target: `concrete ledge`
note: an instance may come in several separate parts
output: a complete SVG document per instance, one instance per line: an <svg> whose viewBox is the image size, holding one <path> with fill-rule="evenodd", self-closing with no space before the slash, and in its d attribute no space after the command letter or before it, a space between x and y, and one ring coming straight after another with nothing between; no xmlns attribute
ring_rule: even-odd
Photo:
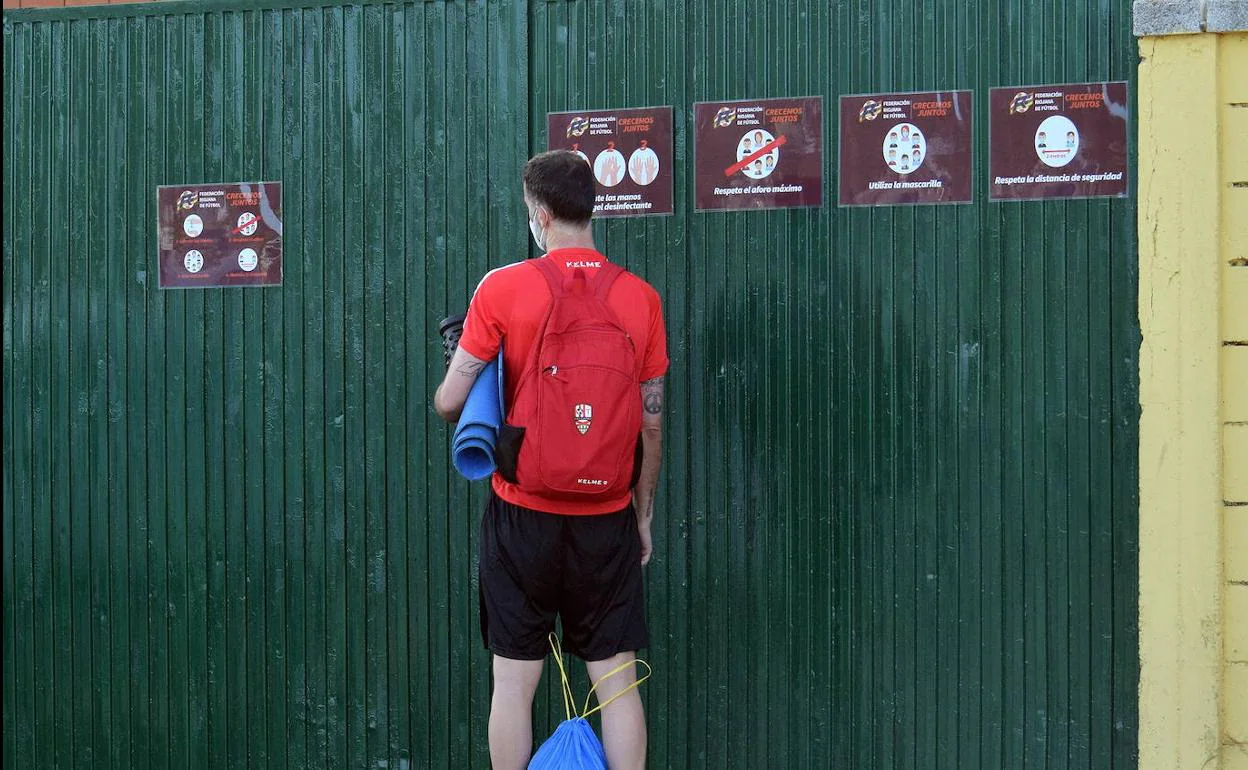
<svg viewBox="0 0 1248 770"><path fill-rule="evenodd" d="M1206 19L1206 31L1213 32L1225 32L1248 31L1248 0L1208 0Z"/></svg>
<svg viewBox="0 0 1248 770"><path fill-rule="evenodd" d="M1206 4L1207 0L1135 0L1133 7L1133 26L1136 37L1199 33L1204 31Z"/></svg>
<svg viewBox="0 0 1248 770"><path fill-rule="evenodd" d="M1248 0L1133 0L1133 29L1136 37L1188 34L1207 32L1229 32L1248 31Z"/></svg>

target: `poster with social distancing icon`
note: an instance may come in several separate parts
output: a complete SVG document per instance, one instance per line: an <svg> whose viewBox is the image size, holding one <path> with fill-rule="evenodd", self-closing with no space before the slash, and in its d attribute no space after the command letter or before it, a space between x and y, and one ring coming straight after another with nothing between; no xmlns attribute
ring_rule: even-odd
<svg viewBox="0 0 1248 770"><path fill-rule="evenodd" d="M1128 162L1128 91L1125 81L991 88L989 98L990 149L989 158L989 198L994 201L1106 197L1126 197L1129 189Z"/></svg>

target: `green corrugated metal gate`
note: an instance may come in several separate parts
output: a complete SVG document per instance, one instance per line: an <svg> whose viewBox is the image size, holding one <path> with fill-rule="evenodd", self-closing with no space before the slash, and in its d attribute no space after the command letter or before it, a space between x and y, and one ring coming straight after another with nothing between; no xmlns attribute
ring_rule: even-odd
<svg viewBox="0 0 1248 770"><path fill-rule="evenodd" d="M1131 200L988 205L980 182L975 206L693 214L690 104L710 99L823 94L828 190L835 190L835 98L842 93L929 88L976 88L977 170L984 177L988 86L1133 77L1135 61L1126 1L687 0L496 2L288 3L265 11L217 1L4 15L4 340L3 755L5 767L486 767L487 658L478 641L474 544L483 496L448 470L446 433L427 407L442 366L434 324L463 305L480 274L528 252L517 170L529 152L543 147L546 110L671 104L676 108L677 214L599 225L604 249L653 282L666 299L673 361L666 469L649 591L656 675L646 686L655 768L1132 768L1136 751L1136 257ZM287 269L283 288L162 292L155 287L154 189L159 183L282 179ZM543 734L562 711L546 687L536 730Z"/></svg>

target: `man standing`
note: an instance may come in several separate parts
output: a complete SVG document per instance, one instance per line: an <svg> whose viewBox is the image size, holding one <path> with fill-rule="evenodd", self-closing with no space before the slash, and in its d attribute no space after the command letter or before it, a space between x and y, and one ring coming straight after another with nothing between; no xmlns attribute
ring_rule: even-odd
<svg viewBox="0 0 1248 770"><path fill-rule="evenodd" d="M593 169L575 153L559 150L532 157L522 173L531 232L544 257L496 269L485 276L472 299L458 348L434 400L435 410L449 422L457 421L473 383L485 364L503 350L508 423L516 423L518 410L529 415L513 480L496 473L482 523L480 571L483 640L493 655L494 684L489 725L490 759L495 770L524 770L532 750L532 703L557 614L564 628L564 649L585 660L591 682L635 658L637 650L648 644L641 569L652 556L651 524L660 464L661 422L668 357L659 294L643 280L612 265L595 247L590 224L595 198ZM565 425L534 424L541 412L520 408L533 402L534 387L576 388L581 372L611 367L594 366L567 367L536 360L535 352L548 343L555 303L560 305L560 324L569 322L567 307L597 308L602 317L593 319L601 344L582 346L579 355L597 355L610 348L626 351L610 364L630 373L624 385L632 404L568 404ZM645 768L646 730L641 698L635 688L602 710L603 743L611 770ZM595 457L619 457L618 466L570 480L586 488L564 491L547 481L552 467L577 453L578 435L596 444ZM602 683L595 693L602 704L636 681L632 667ZM640 411L640 424L628 428L634 435L619 434L621 414ZM536 449L556 435L569 437L549 452ZM575 293L575 303L561 299Z"/></svg>

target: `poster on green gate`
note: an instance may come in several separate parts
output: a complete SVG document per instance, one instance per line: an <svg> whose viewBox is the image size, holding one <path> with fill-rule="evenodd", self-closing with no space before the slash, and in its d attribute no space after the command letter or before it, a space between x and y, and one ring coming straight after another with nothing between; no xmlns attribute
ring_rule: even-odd
<svg viewBox="0 0 1248 770"><path fill-rule="evenodd" d="M694 103L695 211L821 207L823 200L823 152L822 96Z"/></svg>
<svg viewBox="0 0 1248 770"><path fill-rule="evenodd" d="M1128 160L1128 90L1125 81L992 88L989 95L990 135L989 166L989 199L994 201L1110 197L1124 197L1129 193Z"/></svg>
<svg viewBox="0 0 1248 770"><path fill-rule="evenodd" d="M970 203L973 196L972 145L973 103L971 90L936 92L878 93L840 97L839 206L863 206Z"/></svg>
<svg viewBox="0 0 1248 770"><path fill-rule="evenodd" d="M566 149L584 158L594 172L596 192L593 216L599 218L668 215L674 212L673 201L673 112L670 106L548 113L547 118L547 150Z"/></svg>
<svg viewBox="0 0 1248 770"><path fill-rule="evenodd" d="M159 287L164 288L197 288L282 285L282 199L280 182L242 182L234 183L159 186L157 190Z"/></svg>

